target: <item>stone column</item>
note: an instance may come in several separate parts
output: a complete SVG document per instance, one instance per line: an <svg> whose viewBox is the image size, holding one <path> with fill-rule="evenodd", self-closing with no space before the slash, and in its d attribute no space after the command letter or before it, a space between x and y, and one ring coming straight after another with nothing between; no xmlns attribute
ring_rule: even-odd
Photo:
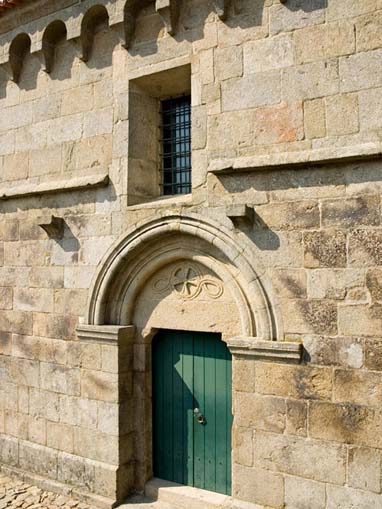
<svg viewBox="0 0 382 509"><path fill-rule="evenodd" d="M135 333L134 325L125 327L109 325L79 325L77 329L77 335L81 344L82 355L81 378L81 396L97 402L98 411L97 418L97 430L102 431L102 440L96 437L92 438L88 430L84 431L82 453L83 458L96 459L97 453L94 449L99 448L103 449L102 458L108 457L108 465L100 470L99 476L95 478L94 493L110 498L114 503L123 500L132 490L134 481L133 462L133 410L132 406L133 396L133 341Z"/></svg>

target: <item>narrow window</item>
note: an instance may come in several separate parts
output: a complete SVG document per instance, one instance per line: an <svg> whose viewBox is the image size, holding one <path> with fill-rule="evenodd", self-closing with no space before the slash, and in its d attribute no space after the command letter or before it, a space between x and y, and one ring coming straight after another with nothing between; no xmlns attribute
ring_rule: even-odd
<svg viewBox="0 0 382 509"><path fill-rule="evenodd" d="M163 175L162 182L164 195L174 195L191 193L191 99L189 95L175 99L162 101L162 136L163 134L162 149L163 154L162 167Z"/></svg>

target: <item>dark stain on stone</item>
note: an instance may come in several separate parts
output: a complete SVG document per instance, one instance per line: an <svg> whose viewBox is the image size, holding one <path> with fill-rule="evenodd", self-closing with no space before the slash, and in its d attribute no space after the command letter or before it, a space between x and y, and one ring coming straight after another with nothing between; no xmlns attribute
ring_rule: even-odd
<svg viewBox="0 0 382 509"><path fill-rule="evenodd" d="M346 234L340 230L329 230L325 231L307 232L304 235L304 251L305 267L313 268L318 267L346 267Z"/></svg>

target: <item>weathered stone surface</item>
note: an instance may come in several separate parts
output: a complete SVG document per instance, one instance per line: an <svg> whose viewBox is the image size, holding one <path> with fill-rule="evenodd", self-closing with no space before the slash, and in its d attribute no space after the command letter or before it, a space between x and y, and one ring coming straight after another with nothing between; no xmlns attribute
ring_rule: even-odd
<svg viewBox="0 0 382 509"><path fill-rule="evenodd" d="M278 71L269 71L258 73L250 74L242 78L236 78L228 80L222 83L222 108L224 112L229 111L240 110L279 103L280 99L280 76Z"/></svg>
<svg viewBox="0 0 382 509"><path fill-rule="evenodd" d="M314 480L342 485L345 481L346 469L346 449L342 446L336 444L324 443L314 440L259 432L255 434L255 465L272 471L283 472L288 474L295 475Z"/></svg>
<svg viewBox="0 0 382 509"><path fill-rule="evenodd" d="M382 231L378 229L371 230L365 230L359 229L352 232L349 237L349 263L353 266L359 267L371 265L373 266L378 265L382 265Z"/></svg>
<svg viewBox="0 0 382 509"><path fill-rule="evenodd" d="M366 491L352 489L336 486L328 486L327 502L327 509L350 509L353 507L357 507L357 509L378 509L381 502L381 495L372 494Z"/></svg>
<svg viewBox="0 0 382 509"><path fill-rule="evenodd" d="M270 30L272 34L278 33L282 31L290 31L305 27L323 23L325 19L325 12L326 2L323 0L312 0L310 8L312 13L311 16L306 16L303 4L300 0L294 9L288 9L287 6L280 4L273 5L270 10Z"/></svg>
<svg viewBox="0 0 382 509"><path fill-rule="evenodd" d="M378 226L380 223L380 213L379 215L380 200L379 196L372 196L355 198L347 200L324 200L321 205L322 221L323 226L330 227L341 226L356 227L361 225L370 226Z"/></svg>
<svg viewBox="0 0 382 509"><path fill-rule="evenodd" d="M256 468L250 468L239 465L234 465L234 474L236 481L233 486L233 495L240 500L245 500L259 504L264 504L276 508L281 508L283 505L283 478L279 475L264 469Z"/></svg>
<svg viewBox="0 0 382 509"><path fill-rule="evenodd" d="M382 97L382 88L375 88L377 89L366 90L359 93L359 118L360 128L363 132L367 129L379 129L381 125Z"/></svg>
<svg viewBox="0 0 382 509"><path fill-rule="evenodd" d="M235 413L237 416L237 423L239 426L269 431L282 432L285 428L285 420L286 408L285 401L281 398L257 396L256 394L240 393L235 399Z"/></svg>
<svg viewBox="0 0 382 509"><path fill-rule="evenodd" d="M325 484L306 480L295 477L289 476L285 478L285 498L286 508L303 509L325 509L326 505L326 497Z"/></svg>
<svg viewBox="0 0 382 509"><path fill-rule="evenodd" d="M326 135L326 114L324 101L321 99L312 100L304 101L304 121L305 133L308 139L321 138Z"/></svg>
<svg viewBox="0 0 382 509"><path fill-rule="evenodd" d="M90 459L116 465L118 464L118 438L111 435L76 427L74 430L74 453L81 456L84 456Z"/></svg>
<svg viewBox="0 0 382 509"><path fill-rule="evenodd" d="M293 46L292 37L288 34L268 39L254 41L244 46L244 69L247 74L258 73L291 66L294 62Z"/></svg>
<svg viewBox="0 0 382 509"><path fill-rule="evenodd" d="M365 448L351 447L348 453L348 471L349 485L354 488L357 488L377 493L381 493L381 461L382 457L380 451Z"/></svg>
<svg viewBox="0 0 382 509"><path fill-rule="evenodd" d="M369 407L380 407L382 398L382 374L356 370L335 370L334 374L333 395L333 399L335 402L356 404L361 405L363 404Z"/></svg>
<svg viewBox="0 0 382 509"><path fill-rule="evenodd" d="M114 402L118 401L118 391L117 376L112 373L108 373L100 371L88 370L81 370L81 395L86 398L95 399L102 401Z"/></svg>
<svg viewBox="0 0 382 509"><path fill-rule="evenodd" d="M360 300L362 300L361 295L365 295L364 289L365 279L365 275L363 271L352 269L353 270L343 269L319 269L309 271L308 276L308 298L319 299L350 300L348 301L356 300L356 291L360 292Z"/></svg>
<svg viewBox="0 0 382 509"><path fill-rule="evenodd" d="M352 404L336 404L321 402L312 402L310 407L309 418L309 423L310 437L343 443L353 444L382 449L382 441L378 431L381 425L382 419L382 415L380 409L370 409L364 406L360 406Z"/></svg>
<svg viewBox="0 0 382 509"><path fill-rule="evenodd" d="M321 333L330 335L337 333L337 317L338 313L336 304L326 300L312 300L299 299L295 300L288 300L284 305L284 323L286 334L306 333L319 334Z"/></svg>
<svg viewBox="0 0 382 509"><path fill-rule="evenodd" d="M351 56L339 58L339 72L342 92L349 92L382 86L382 79L380 74L380 70L382 65L381 52L382 52L381 48L364 54L359 53Z"/></svg>
<svg viewBox="0 0 382 509"><path fill-rule="evenodd" d="M281 204L274 203L258 207L256 211L260 217L262 222L269 228L273 230L292 229L309 229L319 226L320 216L319 208L317 203L312 201L303 201L301 202L285 202Z"/></svg>
<svg viewBox="0 0 382 509"><path fill-rule="evenodd" d="M59 423L55 423L47 422L47 446L60 451L65 451L69 453L73 453L73 428L64 424Z"/></svg>
<svg viewBox="0 0 382 509"><path fill-rule="evenodd" d="M233 382L235 390L239 391L250 392L254 392L255 388L255 364L249 360L245 359L236 358L233 362Z"/></svg>
<svg viewBox="0 0 382 509"><path fill-rule="evenodd" d="M346 267L346 234L340 230L324 230L326 231L307 232L304 236L304 255L305 267L309 268L328 267Z"/></svg>
<svg viewBox="0 0 382 509"><path fill-rule="evenodd" d="M253 466L253 433L252 429L236 426L233 431L233 446L234 462L240 465L247 466Z"/></svg>
<svg viewBox="0 0 382 509"><path fill-rule="evenodd" d="M357 51L366 51L376 49L382 46L382 41L380 29L382 25L382 17L381 12L377 12L372 14L368 14L359 18L356 22L355 26L356 30L357 44Z"/></svg>
<svg viewBox="0 0 382 509"><path fill-rule="evenodd" d="M307 432L307 405L304 401L292 400L287 400L286 403L287 407L286 422L286 427L285 429L287 434L301 436L306 436Z"/></svg>
<svg viewBox="0 0 382 509"><path fill-rule="evenodd" d="M297 101L292 103L283 102L277 105L259 108L254 111L254 140L257 145L266 145L278 143L297 141L303 139L303 120L302 103Z"/></svg>
<svg viewBox="0 0 382 509"><path fill-rule="evenodd" d="M311 335L307 335L304 339L304 346L307 359L314 364L325 365L337 365L352 368L360 368L364 366L365 345L362 338L330 337Z"/></svg>
<svg viewBox="0 0 382 509"><path fill-rule="evenodd" d="M347 22L333 23L323 24L296 31L294 35L294 39L296 50L298 63L306 63L324 59L353 53L355 49L355 35L353 25Z"/></svg>
<svg viewBox="0 0 382 509"><path fill-rule="evenodd" d="M19 455L19 461L20 467L26 471L40 475L46 476L52 479L56 479L57 463L57 452L49 448L27 442L24 442L20 448Z"/></svg>
<svg viewBox="0 0 382 509"><path fill-rule="evenodd" d="M231 47L225 48L215 50L215 61L216 69L215 67L216 78L220 81L228 79L242 76L243 72L243 63L242 48L239 46L235 46Z"/></svg>
<svg viewBox="0 0 382 509"><path fill-rule="evenodd" d="M382 341L372 341L371 339L367 339L365 346L365 366L370 369L375 370L382 370Z"/></svg>
<svg viewBox="0 0 382 509"><path fill-rule="evenodd" d="M375 304L371 306L363 305L348 305L340 306L338 310L338 323L339 333L345 335L351 334L369 336L375 336L376 331L380 330L382 323L382 314L381 316L382 306L379 304Z"/></svg>
<svg viewBox="0 0 382 509"><path fill-rule="evenodd" d="M337 66L335 61L331 60L324 62L315 62L287 68L282 70L282 99L288 101L292 101L310 99L315 99L324 96L336 94L339 90L339 79Z"/></svg>
<svg viewBox="0 0 382 509"><path fill-rule="evenodd" d="M326 368L315 368L304 366L291 366L279 364L258 363L256 367L255 378L255 386L258 393L290 398L303 399L321 399L326 400L331 398L332 388L332 373L330 369Z"/></svg>
<svg viewBox="0 0 382 509"><path fill-rule="evenodd" d="M281 299L288 298L307 298L307 283L306 272L301 269L280 269L282 268L272 271L272 280L277 294Z"/></svg>

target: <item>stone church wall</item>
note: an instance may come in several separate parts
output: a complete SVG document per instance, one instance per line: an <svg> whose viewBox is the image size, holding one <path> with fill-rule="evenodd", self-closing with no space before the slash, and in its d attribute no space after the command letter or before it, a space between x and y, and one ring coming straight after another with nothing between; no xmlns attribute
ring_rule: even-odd
<svg viewBox="0 0 382 509"><path fill-rule="evenodd" d="M135 410L149 400L150 344L143 331L150 318L143 312L131 323L109 317L97 325L116 326L111 333L100 330L96 339L87 331L92 286L109 250L129 231L153 217L200 215L230 233L236 244L255 261L259 280L274 311L274 341L304 344L301 363L255 358L255 353L234 353L233 498L257 508L369 509L381 507L382 411L382 224L381 220L382 46L382 4L381 0L248 0L179 2L179 19L169 31L168 14L148 1L140 10L131 2L102 2L106 8L94 9L95 1L40 1L26 2L0 17L0 463L7 468L62 490L74 490L100 504L122 499L130 490L142 490L151 473L150 452L141 453L150 441L149 410L140 408L138 415L146 415L146 429L133 448L141 424L134 421ZM193 195L160 200L157 169L158 99L190 90L192 95ZM215 328L229 344L231 334L242 335L236 310L229 326L219 326L217 310ZM254 213L240 225L230 219L234 205L246 205ZM51 225L52 215L64 220L63 233L39 225ZM45 28L58 19L66 25L55 25L50 40L44 38ZM220 20L216 4L227 6ZM139 338L134 340L131 326L136 326ZM137 22L131 30L130 12ZM140 303L147 288L136 299Z"/></svg>

